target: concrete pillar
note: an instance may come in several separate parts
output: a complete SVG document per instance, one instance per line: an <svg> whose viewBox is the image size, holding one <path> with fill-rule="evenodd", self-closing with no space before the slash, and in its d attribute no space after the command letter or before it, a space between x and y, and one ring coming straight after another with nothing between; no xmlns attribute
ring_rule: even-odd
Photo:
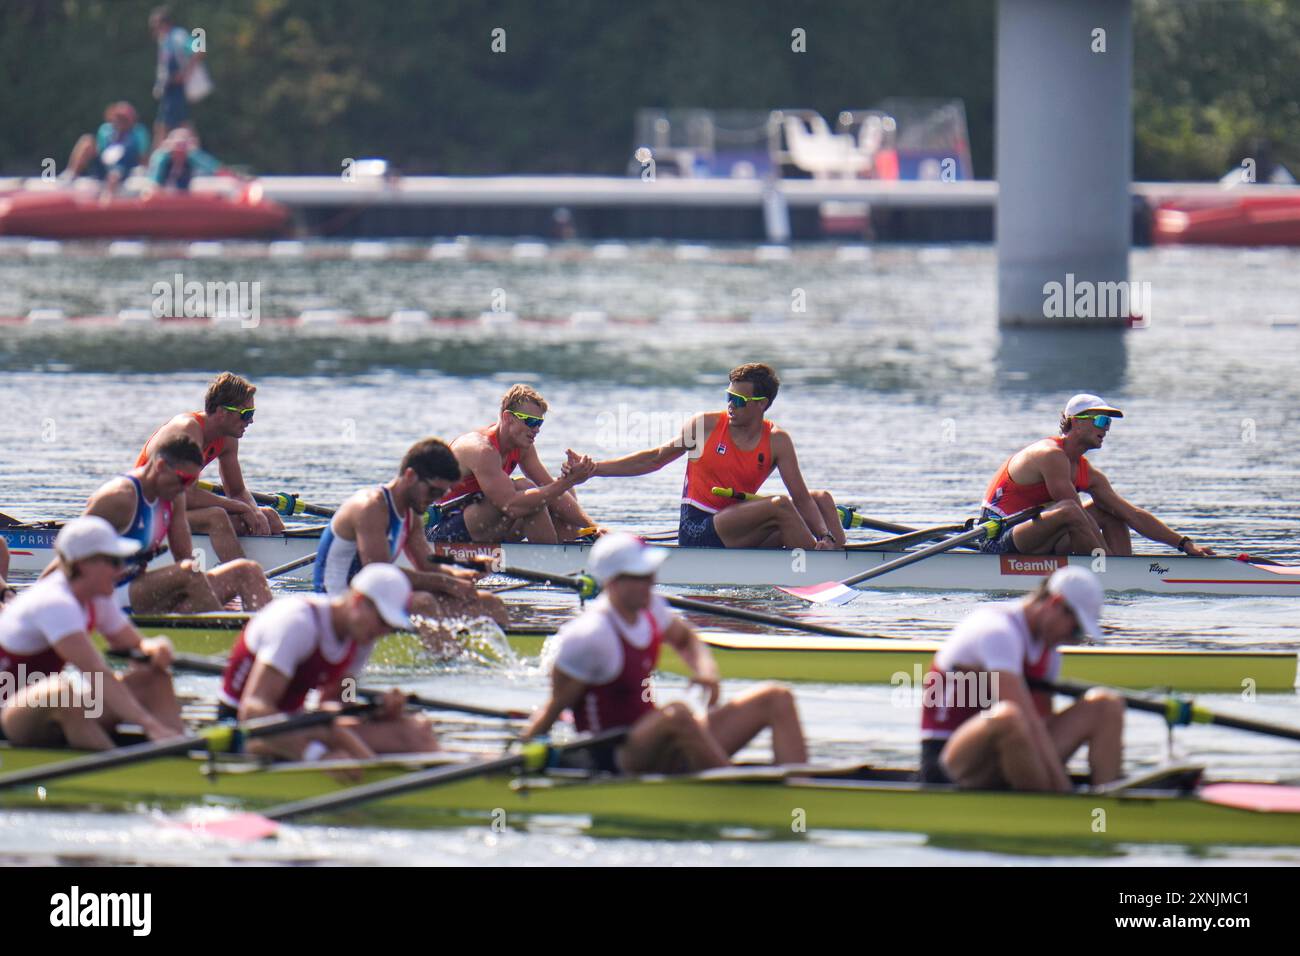
<svg viewBox="0 0 1300 956"><path fill-rule="evenodd" d="M1132 0L1000 0L998 18L996 105L996 162L999 193L996 219L999 317L1002 324L1121 324L1126 316L1090 317L1071 307L1056 308L1065 294L1086 288L1079 283L1126 283L1132 223L1129 190L1132 168L1131 85L1132 73ZM1045 309L1045 284L1060 282L1063 294Z"/></svg>

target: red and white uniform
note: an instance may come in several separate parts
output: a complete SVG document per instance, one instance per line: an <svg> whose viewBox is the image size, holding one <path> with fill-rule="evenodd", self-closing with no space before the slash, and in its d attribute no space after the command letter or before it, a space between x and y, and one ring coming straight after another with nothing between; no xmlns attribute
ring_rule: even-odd
<svg viewBox="0 0 1300 956"><path fill-rule="evenodd" d="M1045 481L1026 485L1014 481L1009 474L1011 457L1001 467L988 486L984 498L984 507L1004 517L1008 517L1035 506L1047 503L1053 500ZM1082 492L1088 489L1090 482L1090 468L1086 458L1080 457L1071 480L1077 492ZM1048 438L1061 448L1064 440L1061 435Z"/></svg>
<svg viewBox="0 0 1300 956"><path fill-rule="evenodd" d="M609 603L606 595L601 595L576 619L563 626L557 634L554 667L570 677L587 685L589 689L573 709L577 729L584 733L629 726L654 709L651 678L657 664L664 634L678 616L659 595L652 596L650 607L631 625L622 619Z"/></svg>
<svg viewBox="0 0 1300 956"><path fill-rule="evenodd" d="M1030 633L1021 602L1004 602L981 607L963 620L935 655L926 678L927 686L923 688L922 739L947 739L965 722L996 702L982 698L981 687L992 695L994 688L988 674L994 671L1018 672L1028 679L1056 680L1060 669L1060 655L1056 650L1035 639ZM1046 692L1031 692L1037 711L1043 719L1051 715L1051 695ZM972 673L977 675L974 681L955 679L954 675Z"/></svg>
<svg viewBox="0 0 1300 956"><path fill-rule="evenodd" d="M232 708L237 708L255 662L262 661L290 679L277 707L283 713L290 714L301 710L309 691L326 687L345 677L357 675L365 666L373 645L363 646L335 635L330 617L330 598L323 595L278 598L250 620L232 649L219 694L221 701Z"/></svg>
<svg viewBox="0 0 1300 956"><path fill-rule="evenodd" d="M224 449L225 437L220 435L202 448L203 459L203 466L205 467L218 457ZM149 457L147 451L149 444L164 425L155 430L142 448L135 464L137 468L147 464ZM206 421L206 413L196 411L194 412L183 413L199 423L201 429Z"/></svg>
<svg viewBox="0 0 1300 956"><path fill-rule="evenodd" d="M77 633L90 634L97 629L104 634L116 634L128 625L129 621L111 597L96 597L88 604L82 604L73 593L63 570L56 570L19 594L0 614L0 672L18 677L19 665L23 666L26 675L59 673L65 666L55 646L64 638Z"/></svg>
<svg viewBox="0 0 1300 956"><path fill-rule="evenodd" d="M450 487L445 495L437 501L437 505L446 505L469 495L482 493L477 479L471 471L469 474ZM521 449L515 449L502 458L502 470L507 476L512 475L518 465L521 455ZM498 426L496 424L475 430L486 437L493 449L500 453Z"/></svg>
<svg viewBox="0 0 1300 956"><path fill-rule="evenodd" d="M698 457L688 460L682 495L682 502L713 514L738 503L740 499L719 497L712 494L712 487L730 488L737 492L756 493L772 472L774 464L771 448L772 423L764 419L760 438L754 449L744 450L736 447L731 434L729 418L724 412L704 443Z"/></svg>

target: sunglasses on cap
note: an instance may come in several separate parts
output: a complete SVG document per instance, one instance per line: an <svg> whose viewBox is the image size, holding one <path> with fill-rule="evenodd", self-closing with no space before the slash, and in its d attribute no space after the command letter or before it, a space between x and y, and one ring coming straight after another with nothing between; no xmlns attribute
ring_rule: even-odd
<svg viewBox="0 0 1300 956"><path fill-rule="evenodd" d="M728 404L732 407L738 409L746 407L751 403L765 400L765 396L745 396L728 389L726 392Z"/></svg>
<svg viewBox="0 0 1300 956"><path fill-rule="evenodd" d="M1111 425L1113 420L1112 416L1106 414L1097 413L1073 416L1079 420L1088 421L1096 427L1100 429L1107 429Z"/></svg>
<svg viewBox="0 0 1300 956"><path fill-rule="evenodd" d="M532 416L511 409L510 413L530 429L539 429L545 421L542 417Z"/></svg>
<svg viewBox="0 0 1300 956"><path fill-rule="evenodd" d="M234 413L238 415L243 422L252 422L255 412L255 407L240 407L229 405L222 405L223 409Z"/></svg>

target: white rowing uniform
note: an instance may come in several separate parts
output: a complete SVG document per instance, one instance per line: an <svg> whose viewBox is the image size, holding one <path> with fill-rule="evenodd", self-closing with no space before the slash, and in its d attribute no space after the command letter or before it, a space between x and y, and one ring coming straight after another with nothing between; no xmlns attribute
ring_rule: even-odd
<svg viewBox="0 0 1300 956"><path fill-rule="evenodd" d="M73 634L99 632L106 635L117 634L131 623L111 597L95 597L87 604L82 604L72 592L69 581L61 569L57 569L19 594L0 614L0 672L17 676L21 664L26 675L59 673L65 664L55 647L58 643Z"/></svg>
<svg viewBox="0 0 1300 956"><path fill-rule="evenodd" d="M288 683L277 705L282 713L301 711L309 691L321 689L345 677L358 675L364 668L374 647L374 642L363 644L339 637L334 631L330 611L331 598L321 595L301 595L277 599L256 614L245 627L231 652L219 695L221 702L229 708L237 709L255 662L263 662L288 678Z"/></svg>
<svg viewBox="0 0 1300 956"><path fill-rule="evenodd" d="M955 730L990 704L988 700L956 700L952 697L959 688L964 693L970 686L952 678L954 674L1002 671L1021 674L1027 679L1055 680L1060 672L1061 658L1057 650L1036 639L1029 630L1022 602L1015 601L996 603L979 608L961 621L935 655L926 680L938 680L938 692L923 694L922 740L942 740L950 737ZM1051 695L1036 691L1033 696L1040 717L1051 715Z"/></svg>

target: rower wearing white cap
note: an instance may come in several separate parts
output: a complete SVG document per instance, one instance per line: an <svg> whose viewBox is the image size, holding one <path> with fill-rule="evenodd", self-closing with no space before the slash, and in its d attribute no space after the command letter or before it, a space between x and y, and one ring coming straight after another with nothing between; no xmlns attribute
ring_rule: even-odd
<svg viewBox="0 0 1300 956"><path fill-rule="evenodd" d="M104 518L86 515L69 521L55 538L56 568L17 596L0 616L0 727L10 742L19 746L67 746L101 751L114 746L111 734L118 723L136 724L151 739L163 739L185 732L168 670L173 649L166 637L143 639L112 598L125 559L139 551L139 542L121 537ZM115 650L141 650L149 660L133 664L119 678L90 639L91 633L98 631Z"/></svg>
<svg viewBox="0 0 1300 956"><path fill-rule="evenodd" d="M1007 517L1039 504L1047 506L1037 519L1008 528L997 538L983 543L980 549L987 553L1056 554L1091 554L1100 549L1109 555L1132 555L1131 530L1151 540L1171 546L1190 556L1209 556L1215 553L1173 530L1149 512L1133 505L1114 491L1105 475L1084 457L1087 452L1102 447L1112 421L1124 414L1094 394L1080 393L1069 399L1059 421L1060 435L1044 438L1017 452L1002 465L985 492L982 518ZM1085 505L1079 495L1086 492L1092 499Z"/></svg>
<svg viewBox="0 0 1300 956"><path fill-rule="evenodd" d="M718 671L712 655L690 626L654 590L655 574L669 552L648 545L632 535L606 534L592 547L587 568L604 592L557 633L550 700L531 723L524 737L546 734L565 709L571 709L579 732L594 733L617 727L631 728L622 746L593 752L597 768L608 772L645 773L689 772L728 765L732 756L765 729L772 729L774 761L779 764L804 763L808 755L793 696L786 688L771 683L748 691L725 705L717 706L720 691ZM654 701L652 678L663 642L670 644L691 672L691 682L708 689L708 716L699 717L682 701L658 708Z"/></svg>
<svg viewBox="0 0 1300 956"><path fill-rule="evenodd" d="M411 583L405 573L390 563L374 562L363 567L340 594L329 595L307 594L278 598L249 621L233 648L222 680L220 715L245 720L279 714L294 714L303 708L310 691L317 690L325 707L349 698L378 638L395 630L410 630ZM427 719L404 714L405 696L395 689L386 694L371 719L341 718L331 726L250 741L248 750L286 759L367 758L386 752L421 752L437 750L437 740Z"/></svg>
<svg viewBox="0 0 1300 956"><path fill-rule="evenodd" d="M1092 784L1098 785L1118 779L1122 770L1123 699L1107 689L1093 688L1067 709L1053 714L1051 692L1031 689L1030 680L1055 681L1060 671L1059 645L1101 636L1099 619L1105 595L1097 576L1083 567L1059 568L1025 599L982 607L963 620L935 655L923 687L921 781L930 784L955 784L963 788L1061 792L1071 788L1065 764L1078 748L1087 743Z"/></svg>

